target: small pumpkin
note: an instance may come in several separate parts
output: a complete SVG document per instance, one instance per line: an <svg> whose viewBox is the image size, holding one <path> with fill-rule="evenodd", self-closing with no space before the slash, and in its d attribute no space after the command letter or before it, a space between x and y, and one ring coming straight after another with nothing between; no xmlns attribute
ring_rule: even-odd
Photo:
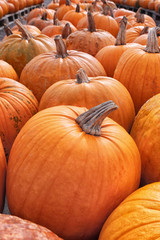
<svg viewBox="0 0 160 240"><path fill-rule="evenodd" d="M60 80L71 79L75 79L76 74L79 69L82 68L84 69L89 77L96 76L106 76L105 70L99 61L94 57L89 54L82 52L74 50L67 50L66 46L60 35L55 36L56 47L56 51L49 52L45 54L41 54L30 61L24 68L20 77L20 82L26 86L31 90L32 90L39 102L41 98L48 87L49 87L54 83Z"/></svg>
<svg viewBox="0 0 160 240"><path fill-rule="evenodd" d="M50 51L55 49L55 44L53 40L47 36L42 34L38 34L38 35L33 37L33 35L29 32L27 30L20 22L20 21L16 20L16 23L20 29L22 33L22 35L14 34L12 34L2 41L0 43L0 59L1 59L7 62L11 65L12 65L16 72L17 72L18 76L20 76L22 70L27 63L34 57L40 54L41 53Z"/></svg>
<svg viewBox="0 0 160 240"><path fill-rule="evenodd" d="M10 78L17 81L19 80L19 78L16 72L12 66L6 62L2 60L0 60L0 77Z"/></svg>
<svg viewBox="0 0 160 240"><path fill-rule="evenodd" d="M134 141L125 129L107 116L107 115L118 107L112 101L108 101L88 110L80 107L70 106L59 106L48 108L39 112L28 121L18 135L13 145L9 158L7 174L7 196L9 208L12 214L27 219L31 220L48 228L61 237L65 239L74 239L78 240L97 239L99 233L106 218L108 217L115 207L131 193L138 188L140 179L141 167L140 155L137 147Z"/></svg>
<svg viewBox="0 0 160 240"><path fill-rule="evenodd" d="M76 31L68 36L66 40L66 45L68 50L76 50L88 53L92 55L93 56L95 56L99 50L106 46L111 45L113 45L115 42L115 37L111 34L110 33L103 30L97 29L96 30L94 18L91 12L89 10L87 14L88 20L88 29L84 29Z"/></svg>
<svg viewBox="0 0 160 240"><path fill-rule="evenodd" d="M55 234L46 228L42 226L36 224L30 221L25 220L16 216L13 216L4 214L0 214L0 239L5 240L3 239L12 240L38 240L42 239L49 240L63 240L60 238Z"/></svg>

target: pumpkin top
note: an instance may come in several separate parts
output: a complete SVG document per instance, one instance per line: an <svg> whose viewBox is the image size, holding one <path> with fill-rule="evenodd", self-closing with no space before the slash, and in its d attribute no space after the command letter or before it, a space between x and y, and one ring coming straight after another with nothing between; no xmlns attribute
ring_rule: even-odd
<svg viewBox="0 0 160 240"><path fill-rule="evenodd" d="M77 72L76 77L77 78L76 83L80 84L83 83L89 83L90 81L85 71L85 69L84 71L81 67Z"/></svg>
<svg viewBox="0 0 160 240"><path fill-rule="evenodd" d="M29 40L30 38L34 38L32 34L25 28L21 22L17 19L16 21L15 19L15 23L19 28L19 29L22 33L23 40L24 39Z"/></svg>
<svg viewBox="0 0 160 240"><path fill-rule="evenodd" d="M78 116L75 120L79 125L83 131L87 134L93 135L96 136L100 136L101 134L101 125L103 121L109 114L110 113L118 108L118 106L111 100L106 102L105 102L94 107L83 113Z"/></svg>
<svg viewBox="0 0 160 240"><path fill-rule="evenodd" d="M67 51L67 48L62 38L62 36L58 35L56 35L54 39L55 40L56 48L56 58L64 58L68 56L69 55Z"/></svg>

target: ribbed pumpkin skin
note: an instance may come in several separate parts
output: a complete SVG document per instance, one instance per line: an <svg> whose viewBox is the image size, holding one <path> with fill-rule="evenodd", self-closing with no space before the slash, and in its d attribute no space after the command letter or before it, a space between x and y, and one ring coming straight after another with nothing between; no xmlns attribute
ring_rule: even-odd
<svg viewBox="0 0 160 240"><path fill-rule="evenodd" d="M8 78L0 78L0 130L0 134L3 144L5 151L7 157L8 155L11 147L15 138L22 127L26 122L31 117L37 112L38 107L38 103L31 91L21 84L20 83Z"/></svg>
<svg viewBox="0 0 160 240"><path fill-rule="evenodd" d="M119 60L122 54L129 48L138 48L141 46L139 45L134 43L130 43L130 44L116 46L114 45L106 46L100 50L99 51L95 56L100 62L104 68L106 72L107 76L112 77L114 76L114 72L118 63Z"/></svg>
<svg viewBox="0 0 160 240"><path fill-rule="evenodd" d="M114 78L118 80L127 88L130 93L134 103L136 112L137 113L141 106L151 97L156 94L160 92L160 70L159 72L160 64L160 54L156 53L148 53L141 49L129 49L125 52L124 52L119 61L114 73Z"/></svg>
<svg viewBox="0 0 160 240"><path fill-rule="evenodd" d="M55 45L54 40L50 38L45 35L40 34L31 38L27 40L22 37L21 35L14 34L9 36L6 39L0 43L0 59L1 59L7 62L12 65L16 72L17 72L18 76L20 76L21 72L24 67L31 59L40 54L43 53L51 51L55 49Z"/></svg>
<svg viewBox="0 0 160 240"><path fill-rule="evenodd" d="M4 205L5 193L5 188L6 174L7 164L4 151L1 139L0 137L0 212L4 211L3 210Z"/></svg>
<svg viewBox="0 0 160 240"><path fill-rule="evenodd" d="M42 54L36 57L26 65L22 72L20 79L20 82L29 88L33 93L39 101L46 90L49 87L54 83L60 80L71 79L75 79L77 71L82 67L86 72L89 77L100 76L106 76L105 70L99 61L95 58L89 54L78 51L72 50L68 50L69 57L61 58L56 58L56 52L53 52Z"/></svg>
<svg viewBox="0 0 160 240"><path fill-rule="evenodd" d="M68 80L60 81L54 84L46 90L41 99L39 106L39 110L54 106L61 105L72 105L81 107L85 107L89 109L106 101L111 100L115 102L118 107L119 108L108 116L121 125L128 131L129 131L131 127L134 120L135 114L134 105L130 95L124 86L118 81L112 78L106 77L93 77L88 79L91 81L88 83L82 83L80 84L76 83L76 80Z"/></svg>
<svg viewBox="0 0 160 240"><path fill-rule="evenodd" d="M141 31L144 29L144 26L137 26L127 29L126 34L126 41L127 43L131 43L134 42L135 39L140 36Z"/></svg>
<svg viewBox="0 0 160 240"><path fill-rule="evenodd" d="M160 94L157 94L151 98L142 106L137 115L131 131L131 135L134 139L137 144L138 147L141 155L142 165L142 175L141 180L142 184L146 184L158 181L160 181L160 168L159 164L160 146L160 138L159 134L160 128L160 109L159 104L160 98Z"/></svg>
<svg viewBox="0 0 160 240"><path fill-rule="evenodd" d="M17 81L19 80L19 78L16 72L12 66L6 62L2 60L0 60L0 77L3 77L10 78Z"/></svg>
<svg viewBox="0 0 160 240"><path fill-rule="evenodd" d="M56 235L46 228L26 220L22 219L18 217L4 214L0 214L0 239L3 240L41 240L39 239L48 240L63 240Z"/></svg>
<svg viewBox="0 0 160 240"><path fill-rule="evenodd" d="M95 32L91 32L87 30L89 29L84 29L82 30L77 31L73 33L72 33L67 37L66 42L67 49L77 50L80 51L85 52L92 55L93 56L95 56L99 50L106 46L115 44L115 37L111 34L108 32L101 30L96 30Z"/></svg>
<svg viewBox="0 0 160 240"><path fill-rule="evenodd" d="M149 184L139 189L133 193L122 202L112 213L107 220L102 229L98 240L143 240L160 239L160 210L160 182Z"/></svg>
<svg viewBox="0 0 160 240"><path fill-rule="evenodd" d="M97 239L97 236L106 218L121 201L138 187L140 178L140 170L141 166L139 153L135 143L128 133L118 124L108 117L102 122L101 135L97 137L84 133L75 121L79 114L87 110L85 109L72 106L57 106L40 111L28 121L18 135L15 141L10 155L7 176L7 197L10 210L12 214L28 219L45 226L61 237L67 240L75 240Z"/></svg>

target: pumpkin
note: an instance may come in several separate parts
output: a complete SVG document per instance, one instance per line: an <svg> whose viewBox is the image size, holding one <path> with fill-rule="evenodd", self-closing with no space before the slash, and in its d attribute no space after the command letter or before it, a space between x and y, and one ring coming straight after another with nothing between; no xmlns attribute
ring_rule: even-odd
<svg viewBox="0 0 160 240"><path fill-rule="evenodd" d="M131 43L134 42L135 39L140 36L144 34L148 33L149 27L147 26L143 27L145 26L136 26L134 27L133 27L129 29L127 29L126 34L126 41L127 43Z"/></svg>
<svg viewBox="0 0 160 240"><path fill-rule="evenodd" d="M160 207L160 182L149 184L137 190L125 199L112 213L106 221L102 229L98 240L131 240L135 239L142 240L147 240L156 239L160 238L160 227L159 229L160 221L160 215L159 211Z"/></svg>
<svg viewBox="0 0 160 240"><path fill-rule="evenodd" d="M45 35L41 34L38 35L33 37L33 35L27 31L27 29L19 22L21 21L16 20L16 23L22 32L22 36L17 34L13 34L9 36L1 42L0 43L0 59L1 59L7 62L12 65L16 72L17 72L18 76L20 76L21 72L24 67L30 60L36 56L41 53L47 52L52 50L55 49L55 44L53 40Z"/></svg>
<svg viewBox="0 0 160 240"><path fill-rule="evenodd" d="M59 81L50 86L43 95L40 102L39 106L39 110L54 106L61 105L72 105L81 107L85 107L89 109L95 106L108 100L112 100L119 106L118 110L110 114L110 118L117 122L121 125L128 131L129 131L131 127L134 120L135 114L134 105L130 95L124 86L118 81L112 78L100 76L96 77L88 77L84 70L82 69L77 71L76 79L71 79Z"/></svg>
<svg viewBox="0 0 160 240"><path fill-rule="evenodd" d="M48 13L47 14L47 18L51 20L52 20L54 15L55 11L51 9L41 8L34 8L36 9L32 9L28 14L27 17L26 21L27 19L27 23L33 18L35 18L39 16L40 15L41 17L44 12Z"/></svg>
<svg viewBox="0 0 160 240"><path fill-rule="evenodd" d="M8 4L13 4L14 8L14 12L20 11L19 10L19 0L7 0Z"/></svg>
<svg viewBox="0 0 160 240"><path fill-rule="evenodd" d="M113 45L115 43L115 39L113 35L103 30L97 29L95 27L95 22L91 12L89 10L87 14L88 18L88 29L83 29L70 34L67 38L66 41L66 45L68 50L76 50L88 53L92 55L93 56L95 56L98 51L104 47L109 45Z"/></svg>
<svg viewBox="0 0 160 240"><path fill-rule="evenodd" d="M18 82L14 80L7 78L0 78L0 87L1 85L0 92L0 106L1 104L0 113L0 134L6 155L7 159L8 158L9 152L15 138L22 127L28 120L31 117L36 113L38 109L38 105L37 101L33 95L31 91L28 90L25 86Z"/></svg>
<svg viewBox="0 0 160 240"><path fill-rule="evenodd" d="M0 7L2 8L3 12L3 16L9 13L9 8L6 0L0 0Z"/></svg>
<svg viewBox="0 0 160 240"><path fill-rule="evenodd" d="M76 74L79 68L83 68L86 72L89 77L96 76L106 76L105 70L99 61L95 58L89 54L78 51L72 50L67 51L66 46L62 39L61 35L57 35L55 38L56 46L57 50L45 54L41 54L30 61L24 68L20 77L20 82L26 86L31 90L32 90L34 94L39 101L46 90L49 87L54 83L60 80L71 79L75 79Z"/></svg>
<svg viewBox="0 0 160 240"><path fill-rule="evenodd" d="M47 13L45 12L43 12L42 16L40 16L33 18L29 21L28 20L28 25L32 25L35 26L41 31L47 26L51 25L52 23L52 21L51 20L47 18Z"/></svg>
<svg viewBox="0 0 160 240"><path fill-rule="evenodd" d="M48 2L47 9L51 9L56 10L59 6L59 1L57 0L52 0L49 4Z"/></svg>
<svg viewBox="0 0 160 240"><path fill-rule="evenodd" d="M147 34L143 34L138 37L134 40L134 43L137 43L142 45L146 45L147 43L148 34L146 33ZM157 36L158 43L160 46L160 36Z"/></svg>
<svg viewBox="0 0 160 240"><path fill-rule="evenodd" d="M48 228L61 237L67 240L71 239L82 240L96 239L105 220L108 216L119 203L139 186L141 167L140 155L137 147L134 141L124 128L111 119L106 116L118 107L112 101L108 101L88 110L85 108L70 106L59 106L48 108L39 112L28 121L18 135L13 145L10 155L7 173L7 196L9 208L12 214L26 219L31 220Z"/></svg>
<svg viewBox="0 0 160 240"><path fill-rule="evenodd" d="M66 0L66 3L59 6L59 7L56 12L57 18L60 20L62 20L64 16L67 12L71 10L75 10L76 9L76 5L72 3L71 2L70 0Z"/></svg>
<svg viewBox="0 0 160 240"><path fill-rule="evenodd" d="M156 94L151 98L142 106L137 115L132 128L131 131L131 135L135 141L139 149L139 150L141 157L142 165L142 169L141 184L143 185L158 181L160 181L160 168L158 159L159 159L160 148L159 131L160 108L159 106L160 94Z"/></svg>
<svg viewBox="0 0 160 240"><path fill-rule="evenodd" d="M5 188L6 176L7 164L5 156L4 149L2 144L1 137L0 138L0 212L2 212L4 207L5 193Z"/></svg>
<svg viewBox="0 0 160 240"><path fill-rule="evenodd" d="M131 43L130 44L126 44L125 37L126 28L127 22L127 18L124 16L121 21L120 26L119 32L118 32L116 40L114 45L112 45L106 46L99 50L97 54L95 56L100 62L103 66L106 72L107 76L112 77L113 77L115 69L120 58L123 53L129 48L136 48L140 47L140 45Z"/></svg>
<svg viewBox="0 0 160 240"><path fill-rule="evenodd" d="M133 48L128 50L123 53L118 63L114 73L114 78L118 80L127 88L130 93L134 103L136 112L137 113L142 105L151 97L156 94L160 92L160 70L159 72L160 64L160 57L158 40L157 39L156 28L150 28L148 35L147 46L142 49L137 48L137 49Z"/></svg>
<svg viewBox="0 0 160 240"><path fill-rule="evenodd" d="M70 22L76 27L80 19L84 17L84 15L85 17L87 13L85 11L81 10L80 6L78 3L75 10L71 10L66 13L63 17L62 19Z"/></svg>
<svg viewBox="0 0 160 240"><path fill-rule="evenodd" d="M19 80L18 76L16 72L11 65L6 62L2 60L0 60L0 77L4 77L13 79L17 81Z"/></svg>
<svg viewBox="0 0 160 240"><path fill-rule="evenodd" d="M49 240L63 240L60 238L55 234L51 232L51 231L44 227L36 224L32 222L22 219L18 217L4 214L0 214L0 239L5 240L5 239L10 240L38 240L42 239Z"/></svg>
<svg viewBox="0 0 160 240"><path fill-rule="evenodd" d="M28 25L24 25L25 28L34 36L41 34L41 32L36 26L27 24ZM22 34L22 32L20 32L20 30L18 26L16 24L15 26L11 28L11 29L13 33Z"/></svg>

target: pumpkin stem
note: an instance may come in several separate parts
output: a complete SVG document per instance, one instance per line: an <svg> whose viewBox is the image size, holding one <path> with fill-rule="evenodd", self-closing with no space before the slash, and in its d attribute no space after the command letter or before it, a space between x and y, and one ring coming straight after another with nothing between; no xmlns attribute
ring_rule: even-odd
<svg viewBox="0 0 160 240"><path fill-rule="evenodd" d="M110 12L110 16L114 18L114 14L113 10L110 6L106 4L106 5L103 10L103 13L106 17L107 15L108 17Z"/></svg>
<svg viewBox="0 0 160 240"><path fill-rule="evenodd" d="M87 12L88 22L88 31L92 32L96 32L95 23L94 18L91 12L89 11Z"/></svg>
<svg viewBox="0 0 160 240"><path fill-rule="evenodd" d="M63 39L66 39L72 32L71 28L69 23L66 23L62 30L62 33L61 34Z"/></svg>
<svg viewBox="0 0 160 240"><path fill-rule="evenodd" d="M45 21L49 20L47 18L47 12L43 12L41 19Z"/></svg>
<svg viewBox="0 0 160 240"><path fill-rule="evenodd" d="M140 35L147 34L149 29L148 25L147 27L146 25L140 33Z"/></svg>
<svg viewBox="0 0 160 240"><path fill-rule="evenodd" d="M115 44L116 46L121 45L126 45L126 38L125 40L126 36L126 31L127 19L125 15L120 22L120 25L119 32L118 32Z"/></svg>
<svg viewBox="0 0 160 240"><path fill-rule="evenodd" d="M13 34L13 33L9 26L5 23L2 25L4 26L4 30L6 34L6 36L9 36Z"/></svg>
<svg viewBox="0 0 160 240"><path fill-rule="evenodd" d="M53 25L58 26L60 25L59 21L56 14L56 10L53 17Z"/></svg>
<svg viewBox="0 0 160 240"><path fill-rule="evenodd" d="M70 6L71 5L71 1L70 0L66 0L66 6Z"/></svg>
<svg viewBox="0 0 160 240"><path fill-rule="evenodd" d="M79 125L83 131L87 134L93 135L96 136L100 136L101 134L101 125L103 121L110 113L118 108L118 106L111 100L110 100L92 108L85 112L79 115L75 120Z"/></svg>
<svg viewBox="0 0 160 240"><path fill-rule="evenodd" d="M65 44L63 40L61 35L56 35L54 39L56 46L56 53L57 51L56 56L56 58L64 58L68 56L69 54L67 53L67 49Z"/></svg>
<svg viewBox="0 0 160 240"><path fill-rule="evenodd" d="M76 6L76 10L74 10L78 13L80 13L80 5L78 3Z"/></svg>
<svg viewBox="0 0 160 240"><path fill-rule="evenodd" d="M32 34L25 28L21 22L17 19L16 21L15 19L15 23L19 28L19 29L22 33L22 35L23 39L30 40L28 39L34 38Z"/></svg>
<svg viewBox="0 0 160 240"><path fill-rule="evenodd" d="M140 7L137 11L135 15L136 21L138 23L144 23L145 18L144 20L144 14L141 14L140 12L142 8Z"/></svg>
<svg viewBox="0 0 160 240"><path fill-rule="evenodd" d="M89 83L90 81L85 71L85 69L84 71L81 67L77 72L76 77L77 81L75 82L79 84L84 83Z"/></svg>
<svg viewBox="0 0 160 240"><path fill-rule="evenodd" d="M145 51L149 53L158 53L160 52L159 47L158 41L157 38L157 29L158 28L154 27L150 29L148 35L147 40L147 44L144 50Z"/></svg>

